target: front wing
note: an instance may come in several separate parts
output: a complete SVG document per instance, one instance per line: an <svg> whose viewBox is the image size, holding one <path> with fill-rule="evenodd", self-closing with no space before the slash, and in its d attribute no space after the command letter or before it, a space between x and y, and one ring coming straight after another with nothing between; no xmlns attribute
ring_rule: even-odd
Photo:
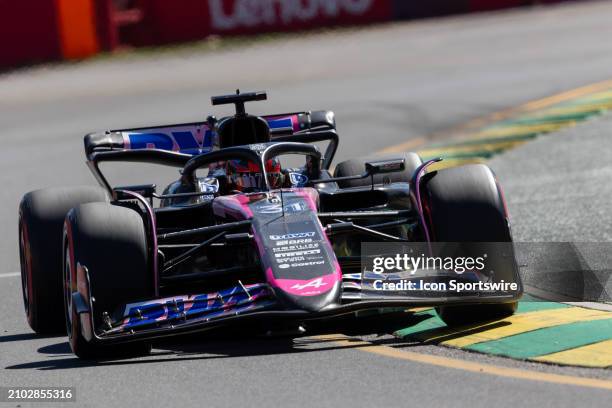
<svg viewBox="0 0 612 408"><path fill-rule="evenodd" d="M246 285L240 284L232 288L218 292L195 295L176 296L128 304L115 317L106 319L105 326L85 336L95 342L106 343L125 342L191 333L210 330L249 320L303 322L332 318L367 310L386 308L433 307L443 305L464 304L508 303L518 300L522 294L522 289L512 293L467 293L461 296L457 296L450 293L436 293L427 295L401 296L379 292L374 293L371 281L367 281L361 273L343 275L343 296L340 304L332 304L317 312L309 312L302 310L287 310L276 298L272 289L265 283ZM93 328L93 305L90 301L88 306L80 308L81 318L89 318Z"/></svg>

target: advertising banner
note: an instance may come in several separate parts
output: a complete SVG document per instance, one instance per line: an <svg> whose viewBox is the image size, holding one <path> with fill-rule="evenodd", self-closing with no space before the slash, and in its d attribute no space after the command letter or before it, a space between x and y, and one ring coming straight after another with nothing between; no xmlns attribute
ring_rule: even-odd
<svg viewBox="0 0 612 408"><path fill-rule="evenodd" d="M162 0L147 0L142 2L143 11L145 16L137 42L145 42L149 45L197 40L212 35L246 35L271 32L293 31L321 27L360 24L392 20L392 0L186 0L181 3L181 7L177 7L175 3Z"/></svg>
<svg viewBox="0 0 612 408"><path fill-rule="evenodd" d="M332 25L352 24L391 20L391 9L389 0L246 0L208 0L208 9L211 32L221 34L227 33L242 34L265 31L285 31Z"/></svg>

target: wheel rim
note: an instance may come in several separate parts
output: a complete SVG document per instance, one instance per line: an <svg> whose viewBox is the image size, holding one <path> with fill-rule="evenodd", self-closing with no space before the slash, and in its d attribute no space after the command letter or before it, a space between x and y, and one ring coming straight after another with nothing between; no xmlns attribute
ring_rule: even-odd
<svg viewBox="0 0 612 408"><path fill-rule="evenodd" d="M21 271L22 289L22 293L25 311L29 317L30 306L29 301L29 282L30 260L30 256L29 243L27 243L25 239L24 228L23 223L19 229L19 240L20 244L19 247L20 265Z"/></svg>
<svg viewBox="0 0 612 408"><path fill-rule="evenodd" d="M71 266L70 251L67 245L64 254L64 295L66 320L66 324L68 336L70 339L72 336L72 279Z"/></svg>

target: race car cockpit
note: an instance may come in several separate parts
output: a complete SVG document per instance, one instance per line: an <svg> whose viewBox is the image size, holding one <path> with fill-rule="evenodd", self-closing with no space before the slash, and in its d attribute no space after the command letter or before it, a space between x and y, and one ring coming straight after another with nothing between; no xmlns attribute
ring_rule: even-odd
<svg viewBox="0 0 612 408"><path fill-rule="evenodd" d="M261 184L261 172L258 164L247 160L235 159L210 164L208 174L204 177L197 177L189 178L184 175L178 180L169 185L164 191L163 195L178 196L161 201L161 207L193 205L210 200L216 195L223 195L235 192L256 192ZM218 121L214 118L209 118L209 125L213 130L213 150L225 149L230 147L250 145L265 145L271 141L271 134L269 124L264 118L245 113L245 102L266 100L268 95L264 92L255 92L242 94L237 89L236 94L212 97L213 106L235 104L236 112L234 116L224 118ZM286 187L301 187L308 178L304 173L307 167L303 169L283 169L279 157L272 157L265 164L269 187L276 189ZM180 195L189 193L203 193L196 196Z"/></svg>
<svg viewBox="0 0 612 408"><path fill-rule="evenodd" d="M245 193L307 186L320 175L325 178L332 177L329 171L339 143L339 137L335 129L335 117L332 111L307 111L258 116L248 114L244 106L246 102L267 100L266 92L242 93L238 91L234 94L212 97L212 105L235 104L235 114L218 120L212 115L204 121L137 128L109 130L91 133L83 137L87 164L98 181L113 198L127 186L113 186L99 166L103 163L119 162L144 163L180 168L181 176L165 188L162 194L157 194L155 184L128 186L130 191L135 190L150 201L151 206L161 210L182 209L198 204L210 203L214 197L236 193ZM313 145L320 142L325 148L319 159L315 160L303 151L296 153L293 144ZM212 154L215 158L193 172L185 173L184 167L191 159ZM235 157L228 153L233 149L240 151L250 150L258 154ZM267 156L264 162L258 160L267 148L276 153ZM158 207L153 204L154 199L159 200ZM327 189L333 189L333 184L328 184ZM279 144L285 147L271 149ZM305 163L300 156L306 155Z"/></svg>

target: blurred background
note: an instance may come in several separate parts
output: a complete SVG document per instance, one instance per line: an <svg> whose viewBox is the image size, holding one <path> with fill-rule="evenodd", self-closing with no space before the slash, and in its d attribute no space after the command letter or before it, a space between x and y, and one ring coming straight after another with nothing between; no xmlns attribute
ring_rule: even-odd
<svg viewBox="0 0 612 408"><path fill-rule="evenodd" d="M127 47L155 46L201 40L211 36L244 35L289 31L344 25L358 25L389 21L422 18L541 4L557 3L563 0L442 0L420 1L393 0L182 0L178 2L165 0L0 0L0 68L8 68L39 62L80 59L94 56L102 52L110 52Z"/></svg>

